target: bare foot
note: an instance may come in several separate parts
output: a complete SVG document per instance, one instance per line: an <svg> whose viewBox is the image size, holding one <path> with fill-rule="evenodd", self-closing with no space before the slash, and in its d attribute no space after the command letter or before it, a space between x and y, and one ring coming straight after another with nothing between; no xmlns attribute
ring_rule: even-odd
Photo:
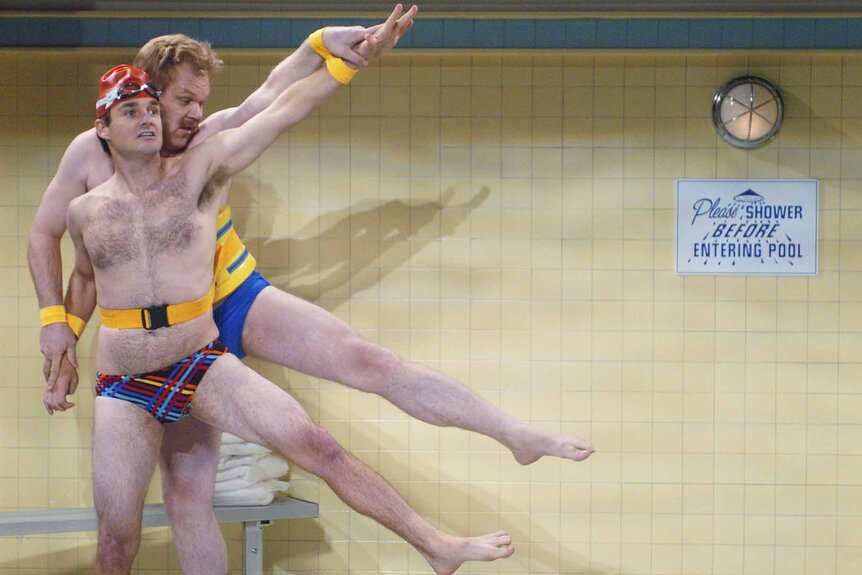
<svg viewBox="0 0 862 575"><path fill-rule="evenodd" d="M576 461L582 461L588 458L595 450L589 442L577 436L566 436L534 428L522 423L517 426L514 438L509 445L517 461L523 465L531 464L544 456L555 456Z"/></svg>
<svg viewBox="0 0 862 575"><path fill-rule="evenodd" d="M511 556L514 552L511 537L508 533L502 531L479 537L457 537L441 534L443 539L435 550L422 553L437 575L451 575L464 563L468 561L490 561Z"/></svg>

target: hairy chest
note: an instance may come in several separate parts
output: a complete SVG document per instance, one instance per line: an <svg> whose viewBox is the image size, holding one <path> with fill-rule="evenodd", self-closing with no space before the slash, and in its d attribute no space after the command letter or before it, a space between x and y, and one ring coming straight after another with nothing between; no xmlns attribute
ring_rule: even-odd
<svg viewBox="0 0 862 575"><path fill-rule="evenodd" d="M165 185L159 189L138 196L106 197L95 206L84 239L93 264L96 268L107 268L137 260L145 259L150 262L157 261L161 256L174 254L187 249L200 238L202 227L200 214L195 203L173 185Z"/></svg>

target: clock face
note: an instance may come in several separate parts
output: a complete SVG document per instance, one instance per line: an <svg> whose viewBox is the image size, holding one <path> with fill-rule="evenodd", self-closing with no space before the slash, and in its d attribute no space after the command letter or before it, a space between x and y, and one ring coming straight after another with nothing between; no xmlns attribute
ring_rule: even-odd
<svg viewBox="0 0 862 575"><path fill-rule="evenodd" d="M716 93L713 106L713 120L719 133L725 140L738 147L751 148L765 143L772 139L778 131L783 115L783 103L777 89L767 81L754 77L743 77L731 81Z"/></svg>

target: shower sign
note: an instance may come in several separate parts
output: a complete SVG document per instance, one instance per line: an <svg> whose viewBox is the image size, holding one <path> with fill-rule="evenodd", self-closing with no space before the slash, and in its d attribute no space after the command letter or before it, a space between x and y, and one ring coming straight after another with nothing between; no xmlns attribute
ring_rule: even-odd
<svg viewBox="0 0 862 575"><path fill-rule="evenodd" d="M676 271L681 274L736 275L815 275L817 271L818 203L818 180L677 180L677 197Z"/></svg>

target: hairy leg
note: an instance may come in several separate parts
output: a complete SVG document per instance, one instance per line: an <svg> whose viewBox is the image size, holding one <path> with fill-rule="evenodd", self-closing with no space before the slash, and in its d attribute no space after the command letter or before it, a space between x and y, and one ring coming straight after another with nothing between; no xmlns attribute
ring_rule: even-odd
<svg viewBox="0 0 862 575"><path fill-rule="evenodd" d="M271 446L296 464L322 478L336 494L356 511L373 518L412 544L427 560L437 573L447 575L454 572L464 561L477 560L488 561L509 556L513 551L510 535L500 532L477 538L453 537L438 531L416 513L383 478L344 450L330 435L314 424L302 407L288 393L251 370L230 353L218 359L209 369L194 398L191 411L194 417L252 442Z"/></svg>
<svg viewBox="0 0 862 575"><path fill-rule="evenodd" d="M226 545L214 513L212 505L221 439L221 431L190 417L165 426L160 458L163 498L170 521L180 564L185 575L217 575L227 573L228 565Z"/></svg>
<svg viewBox="0 0 862 575"><path fill-rule="evenodd" d="M439 426L453 426L490 436L510 449L518 462L528 464L548 455L579 461L586 459L594 450L589 442L576 436L566 436L533 427L516 420L462 384L443 374L421 365L405 361L392 352L360 337L350 326L322 308L270 286L261 292L253 304L243 326L243 347L248 354L315 376L339 382L360 390L378 394L415 418Z"/></svg>
<svg viewBox="0 0 862 575"><path fill-rule="evenodd" d="M124 401L97 396L95 406L95 420L93 446L93 479L95 504L98 520L98 542L94 574L99 575L128 575L140 544L142 511L147 489L157 461L162 435L161 425L142 409Z"/></svg>

